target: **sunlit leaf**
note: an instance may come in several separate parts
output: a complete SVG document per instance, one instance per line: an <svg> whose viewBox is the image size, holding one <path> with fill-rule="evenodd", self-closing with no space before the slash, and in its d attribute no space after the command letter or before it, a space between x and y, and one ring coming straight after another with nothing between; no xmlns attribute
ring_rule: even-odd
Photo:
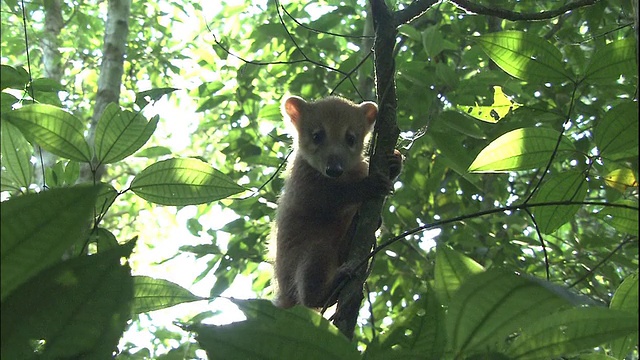
<svg viewBox="0 0 640 360"><path fill-rule="evenodd" d="M28 188L31 183L33 172L33 165L30 161L31 155L33 151L33 147L28 143L20 131L10 123L3 121L0 130L0 138L2 153L2 165L7 176L13 182L22 188Z"/></svg>
<svg viewBox="0 0 640 360"><path fill-rule="evenodd" d="M56 155L69 159L82 162L90 162L91 156L91 152L89 146L84 138L85 126L80 120L71 114L55 106L43 104L33 104L3 114L3 119L7 120L21 131L27 140L40 146L44 149Z"/></svg>
<svg viewBox="0 0 640 360"><path fill-rule="evenodd" d="M630 188L634 188L638 187L638 181L634 171L628 168L620 168L622 169L617 169L610 172L604 177L605 184L621 192L624 192Z"/></svg>
<svg viewBox="0 0 640 360"><path fill-rule="evenodd" d="M638 319L638 274L636 273L629 276L621 283L611 299L610 308L628 312ZM636 334L613 341L611 345L612 355L620 359L624 359L638 343L638 336Z"/></svg>
<svg viewBox="0 0 640 360"><path fill-rule="evenodd" d="M591 62L588 66L585 72L585 77L588 82L603 82L614 83L622 76L628 77L637 76L636 49L636 43L633 37L616 40L598 49L591 57Z"/></svg>
<svg viewBox="0 0 640 360"><path fill-rule="evenodd" d="M232 195L245 190L222 173L209 165L199 160L191 158L171 159L158 162L141 171L134 179L131 185L131 190L139 196L148 201L163 205L186 205L207 203L225 198Z"/></svg>
<svg viewBox="0 0 640 360"><path fill-rule="evenodd" d="M521 105L507 97L500 86L494 86L494 93L493 104L489 106L469 105L456 105L457 109L479 120L491 123L496 123L501 120L512 111L521 106Z"/></svg>
<svg viewBox="0 0 640 360"><path fill-rule="evenodd" d="M18 286L45 268L60 261L64 252L72 245L80 242L88 230L89 222L99 189L99 187L76 186L78 187L54 189L36 194L29 194L16 197L2 203L0 222L1 242L0 265L2 270L1 290L3 299Z"/></svg>
<svg viewBox="0 0 640 360"><path fill-rule="evenodd" d="M133 279L134 289L134 293L132 309L132 314L137 314L170 307L178 304L205 299L200 297L196 296L186 289L172 282L162 279L158 279L145 276L135 276Z"/></svg>
<svg viewBox="0 0 640 360"><path fill-rule="evenodd" d="M157 115L147 122L142 113L135 113L120 110L119 106L111 102L105 109L96 127L95 150L97 159L100 163L105 164L116 162L121 160L132 154L146 143L155 130L159 119Z"/></svg>
<svg viewBox="0 0 640 360"><path fill-rule="evenodd" d="M135 243L131 243L106 252L90 256L80 256L60 263L41 272L18 288L1 303L2 327L1 355L3 359L34 359L34 348L40 340L42 346L38 358L60 359L65 358L82 358L103 359L110 358L120 339L130 316L130 304L133 292L129 265L121 265L121 258L129 256Z"/></svg>
<svg viewBox="0 0 640 360"><path fill-rule="evenodd" d="M513 342L506 353L513 359L523 360L550 359L565 355L576 353L582 350L588 350L612 340L630 335L635 333L637 338L638 324L637 317L625 312L599 307L584 307L543 314L524 324L522 332Z"/></svg>
<svg viewBox="0 0 640 360"><path fill-rule="evenodd" d="M501 136L492 142L481 151L473 162L469 167L469 172L501 172L533 169L546 166L554 154L554 150L561 135L555 130L547 128L536 127L534 128L522 128L511 131ZM573 144L568 139L563 136L558 147L558 153L561 153L574 150Z"/></svg>
<svg viewBox="0 0 640 360"><path fill-rule="evenodd" d="M268 301L262 300L234 300L247 316L247 320L222 326L208 325L197 325L189 326L189 330L194 331L201 347L206 350L210 358L239 359L258 359L262 358L285 359L361 359L360 355L353 344L346 339L334 326L315 311L301 307L285 310L277 308Z"/></svg>
<svg viewBox="0 0 640 360"><path fill-rule="evenodd" d="M532 202L537 203L570 201L575 202L583 201L587 195L588 185L584 174L578 171L568 171L556 174L549 175L544 183L540 187L533 197ZM550 205L548 206L539 206L532 209L534 217L543 234L548 234L558 229L559 227L572 219L581 207L580 205Z"/></svg>
<svg viewBox="0 0 640 360"><path fill-rule="evenodd" d="M638 114L638 102L626 101L609 110L602 118L595 122L594 135L595 142L602 156L609 159L618 159L638 155Z"/></svg>
<svg viewBox="0 0 640 360"><path fill-rule="evenodd" d="M497 65L510 75L522 80L544 83L549 82L562 82L573 79L571 73L567 71L564 65L561 52L553 45L545 39L530 33L518 31L501 31L487 34L473 38Z"/></svg>

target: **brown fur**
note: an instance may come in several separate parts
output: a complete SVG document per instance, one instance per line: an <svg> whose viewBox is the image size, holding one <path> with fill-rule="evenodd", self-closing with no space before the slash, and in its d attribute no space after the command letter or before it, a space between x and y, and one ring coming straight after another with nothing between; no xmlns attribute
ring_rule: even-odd
<svg viewBox="0 0 640 360"><path fill-rule="evenodd" d="M275 302L278 306L287 308L300 303L308 307L324 307L335 286L335 279L341 265L345 262L350 239L346 236L352 221L364 200L388 194L392 186L391 180L381 175L368 175L368 164L362 154L365 138L372 130L377 113L377 106L371 102L364 102L358 105L339 97L331 97L314 102L307 102L301 98L292 96L284 99L282 103L282 112L295 128L294 160L289 164L284 192L279 200L276 221L276 248L275 273L278 286L278 293Z"/></svg>

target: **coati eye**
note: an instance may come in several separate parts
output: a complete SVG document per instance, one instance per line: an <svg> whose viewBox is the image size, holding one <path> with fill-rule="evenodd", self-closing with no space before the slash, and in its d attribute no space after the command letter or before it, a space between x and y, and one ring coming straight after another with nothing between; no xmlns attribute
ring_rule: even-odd
<svg viewBox="0 0 640 360"><path fill-rule="evenodd" d="M317 145L318 145L325 141L324 140L326 136L326 134L324 130L317 130L312 133L312 141Z"/></svg>
<svg viewBox="0 0 640 360"><path fill-rule="evenodd" d="M356 136L352 133L347 133L346 136L346 142L349 147L354 147L356 143Z"/></svg>

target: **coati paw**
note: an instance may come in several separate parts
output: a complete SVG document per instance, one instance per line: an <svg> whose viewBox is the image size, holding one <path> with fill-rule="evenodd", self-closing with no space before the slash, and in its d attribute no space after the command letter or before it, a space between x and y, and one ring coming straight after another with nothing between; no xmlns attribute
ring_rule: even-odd
<svg viewBox="0 0 640 360"><path fill-rule="evenodd" d="M404 160L404 156L396 149L394 149L394 153L388 156L389 172L389 179L395 180L399 175L402 169Z"/></svg>
<svg viewBox="0 0 640 360"><path fill-rule="evenodd" d="M392 192L393 188L393 182L388 177L383 174L378 172L371 173L364 181L368 184L366 184L372 197L381 196L387 196Z"/></svg>

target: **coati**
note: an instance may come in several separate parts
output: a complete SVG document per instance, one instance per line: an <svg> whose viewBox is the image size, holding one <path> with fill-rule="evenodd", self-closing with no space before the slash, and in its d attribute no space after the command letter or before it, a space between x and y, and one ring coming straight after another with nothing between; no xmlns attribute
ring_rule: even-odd
<svg viewBox="0 0 640 360"><path fill-rule="evenodd" d="M295 95L283 98L281 108L283 116L295 128L293 161L288 165L283 195L279 198L275 224L276 249L275 270L278 292L274 302L277 306L286 308L299 304L312 308L323 307L338 284L340 267L346 260L350 240L349 228L363 200L387 195L392 190L392 180L381 174L369 174L369 166L363 155L365 137L372 131L377 113L377 105L372 102L363 102L357 105L343 98L330 97L310 103ZM390 178L394 178L399 174L402 163L402 155L396 150L390 161Z"/></svg>

